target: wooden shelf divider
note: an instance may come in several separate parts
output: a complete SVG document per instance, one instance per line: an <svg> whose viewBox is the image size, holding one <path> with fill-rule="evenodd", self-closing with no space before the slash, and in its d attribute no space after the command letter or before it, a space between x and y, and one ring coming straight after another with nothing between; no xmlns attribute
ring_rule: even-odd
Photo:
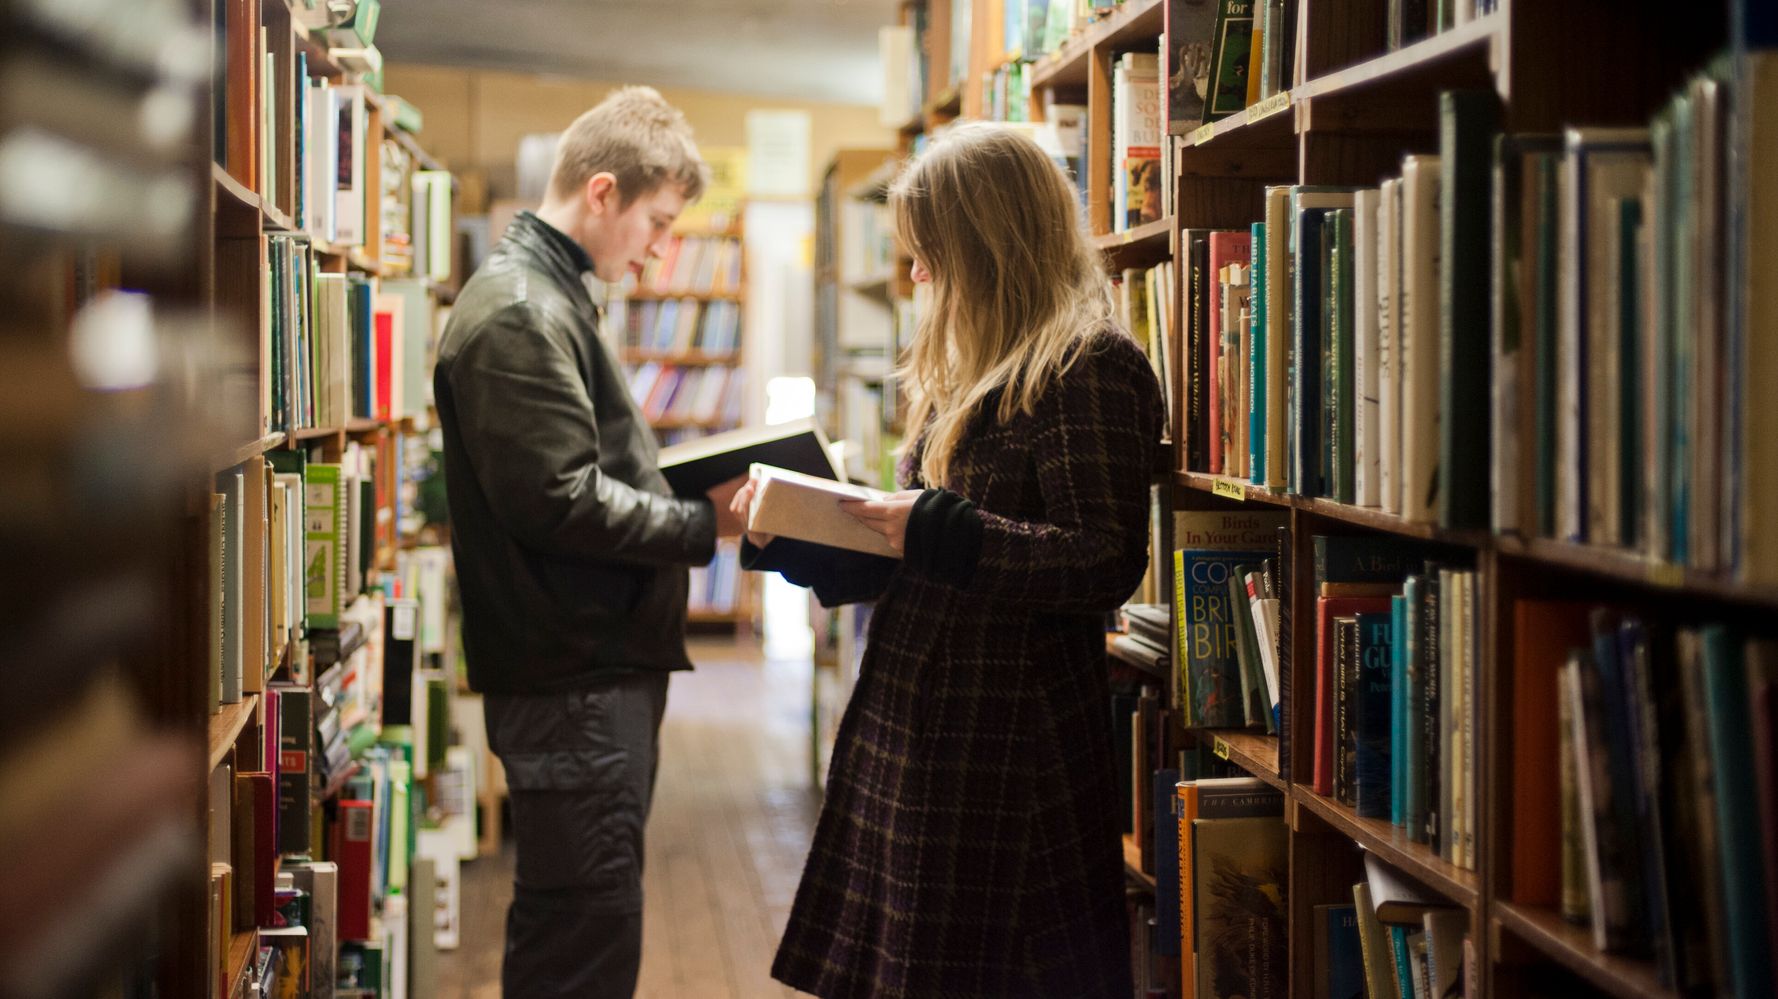
<svg viewBox="0 0 1778 999"><path fill-rule="evenodd" d="M1496 900L1493 907L1494 921L1499 930L1509 933L1555 962L1578 974L1600 989L1622 999L1679 999L1679 992L1661 985L1655 962L1621 955L1602 954L1595 949L1590 929L1567 922L1553 911Z"/></svg>
<svg viewBox="0 0 1778 999"><path fill-rule="evenodd" d="M243 695L242 701L222 705L218 713L210 716L208 731L208 770L214 770L234 747L241 733L255 714L259 698L257 692Z"/></svg>
<svg viewBox="0 0 1778 999"><path fill-rule="evenodd" d="M1480 902L1480 879L1476 872L1456 867L1436 855L1428 845L1409 840L1405 831L1386 820L1360 817L1353 809L1312 791L1305 785L1292 783L1291 796L1299 808L1305 808L1321 820L1404 873L1417 880L1475 914Z"/></svg>
<svg viewBox="0 0 1778 999"><path fill-rule="evenodd" d="M1151 891L1155 889L1155 880L1154 876L1143 871L1140 862L1140 848L1134 837L1125 834L1122 838L1122 848L1126 875L1133 880L1143 885Z"/></svg>

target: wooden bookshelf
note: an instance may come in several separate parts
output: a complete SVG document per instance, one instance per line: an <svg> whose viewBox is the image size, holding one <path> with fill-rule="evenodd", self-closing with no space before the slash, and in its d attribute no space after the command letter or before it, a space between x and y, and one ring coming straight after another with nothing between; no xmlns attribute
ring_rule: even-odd
<svg viewBox="0 0 1778 999"><path fill-rule="evenodd" d="M210 163L210 170L213 183L220 199L227 201L233 206L249 211L258 212L261 206L259 195L242 184L230 174L220 164Z"/></svg>
<svg viewBox="0 0 1778 999"><path fill-rule="evenodd" d="M257 928L230 934L227 958L227 970L228 996L244 995L247 986L247 977L250 969L255 963L259 948L259 932Z"/></svg>
<svg viewBox="0 0 1778 999"><path fill-rule="evenodd" d="M702 302L724 301L731 302L740 302L744 300L744 295L741 291L705 292L681 291L635 290L625 296L632 302L687 300Z"/></svg>
<svg viewBox="0 0 1778 999"><path fill-rule="evenodd" d="M273 432L255 440L215 454L209 463L212 472L217 472L240 464L250 458L278 448L285 441L285 434L281 432Z"/></svg>
<svg viewBox="0 0 1778 999"><path fill-rule="evenodd" d="M709 352L697 350L677 351L655 351L636 348L624 348L621 353L621 361L626 364L660 363L682 366L725 366L740 364L740 351Z"/></svg>
<svg viewBox="0 0 1778 999"><path fill-rule="evenodd" d="M1126 876L1151 891L1155 888L1155 877L1143 871L1141 866L1139 845L1133 836L1127 834L1122 837L1122 851Z"/></svg>
<svg viewBox="0 0 1778 999"><path fill-rule="evenodd" d="M1091 61L1094 53L1137 47L1139 41L1158 38L1162 32L1165 0L1127 0L1115 12L1067 41L1058 49L1034 65L1031 77L1033 90L1040 88L1082 88L1087 87Z"/></svg>
<svg viewBox="0 0 1778 999"><path fill-rule="evenodd" d="M1288 782L1281 777L1279 763L1279 740L1277 736L1250 730L1220 730L1206 729L1196 731L1197 738L1209 740L1213 755L1236 765L1252 776L1260 779L1286 793L1290 793Z"/></svg>
<svg viewBox="0 0 1778 999"><path fill-rule="evenodd" d="M1576 974L1607 994L1624 999L1679 999L1680 992L1662 986L1654 961L1626 956L1600 954L1595 949L1590 928L1566 922L1554 911L1496 900L1492 908L1495 931L1520 941L1548 959Z"/></svg>
<svg viewBox="0 0 1778 999"><path fill-rule="evenodd" d="M1355 810L1332 799L1315 793L1305 785L1292 783L1291 798L1297 807L1307 811L1356 843L1455 903L1470 910L1473 916L1479 909L1481 897L1480 879L1476 872L1465 870L1441 859L1426 844L1411 842L1404 830L1383 819L1359 817Z"/></svg>
<svg viewBox="0 0 1778 999"><path fill-rule="evenodd" d="M1145 268L1172 257L1171 241L1175 226L1173 218L1168 216L1131 229L1095 237L1094 243L1105 256L1108 269L1114 272L1129 268Z"/></svg>
<svg viewBox="0 0 1778 999"><path fill-rule="evenodd" d="M210 716L208 738L208 764L206 772L214 770L235 747L241 733L253 719L259 703L259 694L246 694L240 702L223 705L220 713Z"/></svg>

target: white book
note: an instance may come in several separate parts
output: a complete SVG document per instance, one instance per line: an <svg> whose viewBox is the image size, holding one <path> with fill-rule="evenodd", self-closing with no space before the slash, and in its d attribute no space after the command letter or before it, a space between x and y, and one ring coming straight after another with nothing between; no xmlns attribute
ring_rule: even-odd
<svg viewBox="0 0 1778 999"><path fill-rule="evenodd" d="M305 118L305 192L308 202L305 214L305 223L311 235L331 242L335 237L338 145L338 105L336 90L328 83L317 81L307 91L308 105Z"/></svg>
<svg viewBox="0 0 1778 999"><path fill-rule="evenodd" d="M1379 462L1379 382L1377 358L1380 349L1376 299L1377 229L1380 199L1380 191L1373 189L1356 192L1353 219L1354 357L1356 397L1354 411L1355 501L1358 506L1375 507L1380 502Z"/></svg>
<svg viewBox="0 0 1778 999"><path fill-rule="evenodd" d="M366 193L365 170L366 114L364 87L358 84L335 86L334 130L337 140L335 151L335 212L333 241L343 246L359 246L364 244L366 232Z"/></svg>
<svg viewBox="0 0 1778 999"><path fill-rule="evenodd" d="M1377 278L1376 282L1378 339L1377 366L1379 403L1378 412L1379 462L1378 467L1379 505L1387 513L1399 513L1401 506L1399 466L1400 460L1400 422L1401 410L1399 285L1400 281L1400 207L1401 181L1396 178L1384 181L1380 191L1377 233Z"/></svg>
<svg viewBox="0 0 1778 999"><path fill-rule="evenodd" d="M894 558L901 557L880 533L863 524L840 506L841 499L870 500L883 498L887 493L866 487L812 476L776 467L755 464L752 471L756 486L747 521L747 530Z"/></svg>
<svg viewBox="0 0 1778 999"><path fill-rule="evenodd" d="M1440 229L1438 156L1410 155L1403 159L1401 316L1404 324L1402 342L1402 484L1402 517L1410 522L1431 524L1436 520L1440 433L1438 408L1440 381L1439 358L1440 299L1438 286Z"/></svg>

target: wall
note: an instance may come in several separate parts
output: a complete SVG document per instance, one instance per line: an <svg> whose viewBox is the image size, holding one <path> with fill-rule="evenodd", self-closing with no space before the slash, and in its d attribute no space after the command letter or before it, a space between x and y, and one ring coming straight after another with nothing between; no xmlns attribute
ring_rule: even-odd
<svg viewBox="0 0 1778 999"><path fill-rule="evenodd" d="M619 83L423 65L391 63L384 70L385 90L415 104L425 116L420 143L454 170L485 170L492 197L510 197L514 192L514 160L519 139L529 133L560 131ZM878 124L876 107L793 101L736 94L661 87L662 95L685 113L701 146L745 146L745 112L757 109L806 109L811 115L811 188L818 186L822 168L836 149L850 147L894 147L895 134Z"/></svg>

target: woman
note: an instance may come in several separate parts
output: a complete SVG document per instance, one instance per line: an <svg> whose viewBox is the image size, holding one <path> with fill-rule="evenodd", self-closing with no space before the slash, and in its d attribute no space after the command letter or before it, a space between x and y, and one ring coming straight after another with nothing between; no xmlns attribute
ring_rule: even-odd
<svg viewBox="0 0 1778 999"><path fill-rule="evenodd" d="M1129 996L1132 991L1115 784L1107 683L1102 620L1137 586L1146 564L1149 483L1163 422L1159 389L1144 353L1112 324L1112 303L1100 260L1081 229L1071 184L1035 143L1010 129L972 124L937 143L896 182L891 195L899 237L916 255L912 277L934 291L903 371L916 438L901 459L902 492L850 508L904 556L896 561L753 534L744 547L748 568L775 570L815 591L825 604L877 599L857 685L840 726L815 839L772 973L783 982L821 996ZM751 485L735 498L737 513L751 501Z"/></svg>

